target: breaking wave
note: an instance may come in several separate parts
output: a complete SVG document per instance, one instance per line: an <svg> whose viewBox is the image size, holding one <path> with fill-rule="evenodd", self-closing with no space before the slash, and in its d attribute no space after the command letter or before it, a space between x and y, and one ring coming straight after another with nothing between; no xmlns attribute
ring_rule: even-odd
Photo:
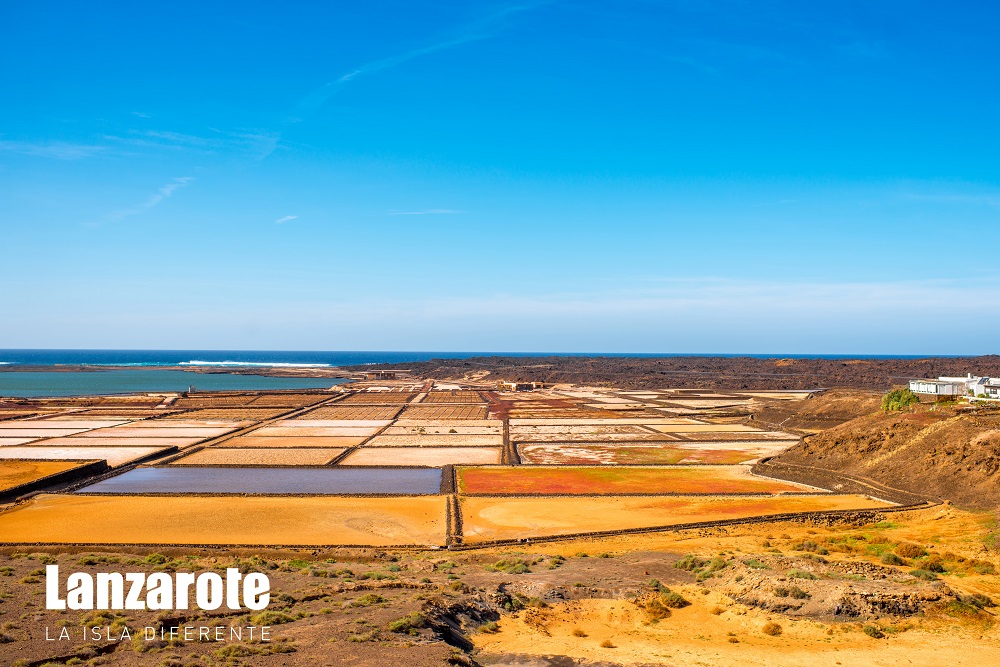
<svg viewBox="0 0 1000 667"><path fill-rule="evenodd" d="M303 363L281 362L253 362L231 361L210 361L193 360L185 362L181 362L177 365L184 366L205 366L228 367L268 367L281 368L285 367L302 368L331 367L331 364L325 363Z"/></svg>

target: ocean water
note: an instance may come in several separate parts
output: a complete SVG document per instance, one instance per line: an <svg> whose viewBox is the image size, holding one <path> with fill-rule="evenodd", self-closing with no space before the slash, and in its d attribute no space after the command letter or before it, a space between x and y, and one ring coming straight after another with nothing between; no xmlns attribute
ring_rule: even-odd
<svg viewBox="0 0 1000 667"><path fill-rule="evenodd" d="M50 350L0 349L0 364L9 366L24 365L44 366L51 365L122 366L150 367L165 366L263 367L323 367L386 363L395 364L424 361L437 358L460 359L481 356L587 356L644 358L657 357L695 357L699 356L771 358L878 359L911 359L960 355L888 355L866 354L696 353L522 352L386 351L287 351L151 350Z"/></svg>
<svg viewBox="0 0 1000 667"><path fill-rule="evenodd" d="M703 356L773 358L818 358L837 359L860 358L921 358L920 355L768 354L711 353L703 354L625 353L492 352L406 351L247 351L163 350L30 350L0 349L0 396L34 397L169 391L183 391L192 386L200 390L249 390L327 388L341 381L331 378L283 378L225 373L208 374L171 370L155 370L164 366L227 368L286 367L316 368L383 363L404 366L408 363L440 358L467 358L477 356L617 356L626 357ZM18 366L66 366L92 366L91 371L19 371ZM107 366L125 366L131 368L99 370Z"/></svg>
<svg viewBox="0 0 1000 667"><path fill-rule="evenodd" d="M446 356L472 356L472 353L393 352L367 352L361 351L329 352L156 350L0 350L0 397L49 397L146 392L185 391L192 386L201 391L221 391L326 388L346 381L334 378L284 378L232 373L205 373L157 369L164 366L199 367L218 369L277 368L283 367L316 368L373 363L397 364ZM18 366L46 367L68 366L90 366L89 371L19 371ZM103 369L108 366L129 367L125 368Z"/></svg>
<svg viewBox="0 0 1000 667"><path fill-rule="evenodd" d="M383 363L401 363L441 358L464 358L485 354L467 352L376 351L253 351L157 350L34 350L0 349L0 364L45 366L55 365L118 366L153 367L160 366L261 367L323 367Z"/></svg>

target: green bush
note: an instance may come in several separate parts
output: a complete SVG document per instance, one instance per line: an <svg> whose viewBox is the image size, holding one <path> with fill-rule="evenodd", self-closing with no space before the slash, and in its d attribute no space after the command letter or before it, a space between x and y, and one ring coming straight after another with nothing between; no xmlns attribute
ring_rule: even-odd
<svg viewBox="0 0 1000 667"><path fill-rule="evenodd" d="M958 600L964 604L976 607L980 609L987 608L992 608L997 606L995 602L989 597L981 593L977 593L968 596L960 595Z"/></svg>
<svg viewBox="0 0 1000 667"><path fill-rule="evenodd" d="M370 593L362 596L351 602L351 605L355 607L365 607L386 602L387 602L387 599L377 594Z"/></svg>
<svg viewBox="0 0 1000 667"><path fill-rule="evenodd" d="M403 634L416 634L416 630L426 626L426 618L418 612L414 612L409 615L391 622L388 624L388 628L391 632Z"/></svg>
<svg viewBox="0 0 1000 667"><path fill-rule="evenodd" d="M498 561L491 565L484 566L486 570L490 571L503 572L509 574L523 574L531 572L528 561L520 559L505 559Z"/></svg>
<svg viewBox="0 0 1000 667"><path fill-rule="evenodd" d="M881 409L886 412L902 410L919 401L918 397L911 391L906 388L892 390L883 396L881 402Z"/></svg>
<svg viewBox="0 0 1000 667"><path fill-rule="evenodd" d="M278 611L269 611L265 610L257 614L250 616L250 624L257 626L271 626L278 625L295 621L296 617L286 613Z"/></svg>
<svg viewBox="0 0 1000 667"><path fill-rule="evenodd" d="M877 639L884 638L885 636L881 629L875 625L865 625L863 628L863 632L867 635L873 638Z"/></svg>
<svg viewBox="0 0 1000 667"><path fill-rule="evenodd" d="M672 613L669 608L664 605L659 599L654 598L640 605L644 610L647 616L647 620L654 623L658 621L669 617Z"/></svg>
<svg viewBox="0 0 1000 667"><path fill-rule="evenodd" d="M797 586L790 587L776 587L773 594L777 597L790 597L794 599L806 599L811 598L810 594Z"/></svg>
<svg viewBox="0 0 1000 667"><path fill-rule="evenodd" d="M971 564L973 571L978 574L985 575L994 575L998 573L995 567L992 563L981 561L973 561Z"/></svg>
<svg viewBox="0 0 1000 667"><path fill-rule="evenodd" d="M795 599L807 599L811 597L809 593L802 589L797 586L792 586L789 590L789 596Z"/></svg>
<svg viewBox="0 0 1000 667"><path fill-rule="evenodd" d="M881 560L882 564L899 566L905 565L905 561L901 558L895 554L891 553L887 553L882 556Z"/></svg>
<svg viewBox="0 0 1000 667"><path fill-rule="evenodd" d="M813 573L804 570L798 569L793 569L788 571L787 577L791 579L796 579L813 580L817 578Z"/></svg>
<svg viewBox="0 0 1000 667"><path fill-rule="evenodd" d="M692 554L688 554L680 560L674 565L675 568L684 570L690 572L695 572L705 566L710 561L698 557Z"/></svg>
<svg viewBox="0 0 1000 667"><path fill-rule="evenodd" d="M932 572L922 569L914 569L909 573L913 576L919 579L933 581L938 579L937 575Z"/></svg>
<svg viewBox="0 0 1000 667"><path fill-rule="evenodd" d="M699 572L698 570L696 580L701 581L710 578L717 572L725 568L729 565L729 561L721 557L715 557L708 561L705 565Z"/></svg>
<svg viewBox="0 0 1000 667"><path fill-rule="evenodd" d="M810 540L804 540L802 542L792 546L793 550L817 553L823 555L829 554L829 551L814 541Z"/></svg>
<svg viewBox="0 0 1000 667"><path fill-rule="evenodd" d="M923 568L931 572L938 573L944 573L946 570L942 560L938 557L933 557L924 562Z"/></svg>
<svg viewBox="0 0 1000 667"><path fill-rule="evenodd" d="M660 600L665 607L673 609L679 609L690 605L691 603L685 599L682 595L667 588L661 589Z"/></svg>

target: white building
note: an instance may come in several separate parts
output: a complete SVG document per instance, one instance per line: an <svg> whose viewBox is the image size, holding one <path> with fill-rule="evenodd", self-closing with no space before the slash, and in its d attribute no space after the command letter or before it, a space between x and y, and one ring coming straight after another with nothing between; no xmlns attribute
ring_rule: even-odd
<svg viewBox="0 0 1000 667"><path fill-rule="evenodd" d="M917 394L936 396L963 396L967 395L965 384L964 382L947 381L942 378L938 380L910 380L909 385L910 392Z"/></svg>
<svg viewBox="0 0 1000 667"><path fill-rule="evenodd" d="M1000 398L1000 378L981 377L969 374L964 377L953 377L943 376L936 379L929 379L911 380L908 385L912 393L935 397L984 396L991 398Z"/></svg>

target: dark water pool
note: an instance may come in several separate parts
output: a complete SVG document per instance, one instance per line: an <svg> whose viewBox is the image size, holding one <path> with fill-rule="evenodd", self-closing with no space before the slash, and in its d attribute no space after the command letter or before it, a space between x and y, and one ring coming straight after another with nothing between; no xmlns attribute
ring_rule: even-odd
<svg viewBox="0 0 1000 667"><path fill-rule="evenodd" d="M139 468L81 489L78 493L109 494L179 494L192 493L251 494L313 494L317 495L366 494L430 495L439 493L442 473L441 469L402 469L288 468L153 467Z"/></svg>

